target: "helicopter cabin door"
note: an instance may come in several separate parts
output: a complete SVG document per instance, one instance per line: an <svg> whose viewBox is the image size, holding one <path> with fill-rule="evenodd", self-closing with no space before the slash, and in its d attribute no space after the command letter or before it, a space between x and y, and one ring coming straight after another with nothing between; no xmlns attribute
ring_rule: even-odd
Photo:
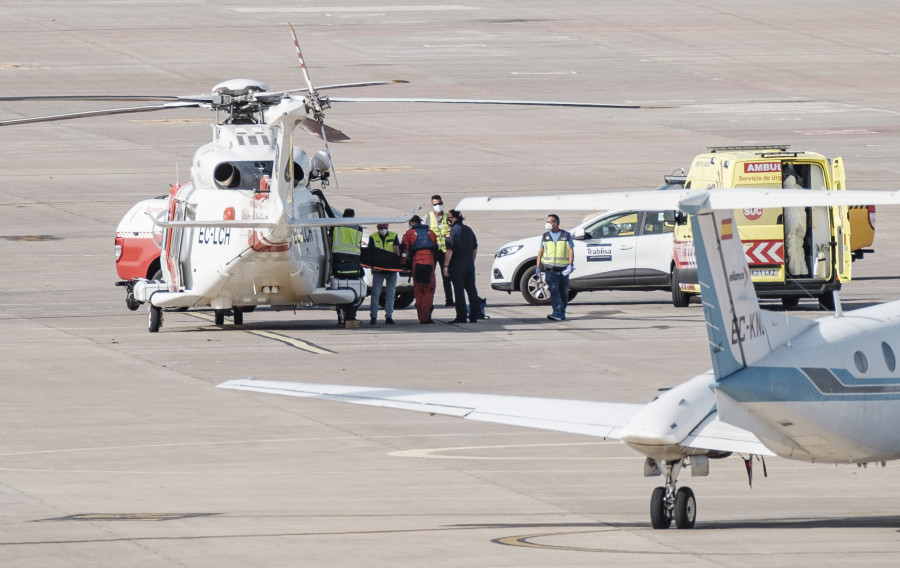
<svg viewBox="0 0 900 568"><path fill-rule="evenodd" d="M190 273L185 270L186 257L190 251L190 247L184 245L184 228L180 227L168 228L164 231L165 239L166 267L169 274L169 291L175 292L190 288L190 282L185 281L185 275ZM170 202L169 221L181 221L185 219L185 202L170 196Z"/></svg>

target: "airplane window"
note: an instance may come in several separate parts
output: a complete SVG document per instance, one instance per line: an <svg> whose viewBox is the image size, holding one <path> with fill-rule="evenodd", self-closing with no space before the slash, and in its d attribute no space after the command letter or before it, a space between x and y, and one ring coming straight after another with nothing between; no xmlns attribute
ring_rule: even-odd
<svg viewBox="0 0 900 568"><path fill-rule="evenodd" d="M884 358L889 371L893 372L896 367L896 361L894 353L892 349L886 342L882 342L881 346L882 348Z"/></svg>
<svg viewBox="0 0 900 568"><path fill-rule="evenodd" d="M860 351L856 351L854 354L854 362L856 366L860 373L866 373L868 368L868 364L866 356Z"/></svg>

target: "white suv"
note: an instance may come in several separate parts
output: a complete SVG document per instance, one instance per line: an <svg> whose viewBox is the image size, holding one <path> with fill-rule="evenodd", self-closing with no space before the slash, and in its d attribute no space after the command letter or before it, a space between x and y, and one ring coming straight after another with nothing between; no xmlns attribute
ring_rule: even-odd
<svg viewBox="0 0 900 568"><path fill-rule="evenodd" d="M575 240L574 255L574 271L570 277L570 300L578 291L611 290L670 290L674 224L673 215L664 211L633 211L621 210L602 213L590 217L569 231ZM508 243L499 249L494 258L491 274L491 288L511 293L518 290L530 304L540 305L550 304L549 292L541 278L535 276L537 255L540 245L541 235Z"/></svg>

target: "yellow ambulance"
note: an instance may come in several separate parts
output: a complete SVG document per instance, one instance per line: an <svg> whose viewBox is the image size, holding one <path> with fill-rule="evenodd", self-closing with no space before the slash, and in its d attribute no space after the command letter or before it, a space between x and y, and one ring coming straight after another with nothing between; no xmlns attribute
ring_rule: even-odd
<svg viewBox="0 0 900 568"><path fill-rule="evenodd" d="M801 298L816 298L825 309L834 309L833 291L851 279L852 252L850 238L851 230L847 207L793 207L735 210L734 214L753 281L759 297L780 298L785 307L796 306ZM788 145L712 147L693 159L684 188L704 189L722 187L779 188L844 190L846 185L843 163L840 157L830 159L818 153L790 150ZM674 235L672 285L673 304L677 307L688 306L691 295L700 294L690 221L682 216L677 219Z"/></svg>

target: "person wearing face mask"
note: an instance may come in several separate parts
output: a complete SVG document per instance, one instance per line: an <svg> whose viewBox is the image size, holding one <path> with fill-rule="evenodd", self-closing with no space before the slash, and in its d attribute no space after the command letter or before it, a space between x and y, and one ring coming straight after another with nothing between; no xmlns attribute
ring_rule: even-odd
<svg viewBox="0 0 900 568"><path fill-rule="evenodd" d="M564 321L566 317L566 311L568 300L569 276L573 270L574 254L574 241L572 235L559 227L559 217L553 213L546 218L545 228L537 258L536 276L543 272L551 297L552 313L546 317L554 321Z"/></svg>
<svg viewBox="0 0 900 568"><path fill-rule="evenodd" d="M380 296L383 287L385 291L385 324L395 324L392 317L399 269L400 269L400 242L396 233L389 231L387 224L378 224L376 233L370 235L366 250L366 257L371 265L372 281L372 291L370 301L370 325L376 325Z"/></svg>
<svg viewBox="0 0 900 568"><path fill-rule="evenodd" d="M418 215L414 215L409 222L409 229L404 235L401 241L401 249L403 256L411 265L414 287L415 302L418 317L420 324L433 324L432 313L435 288L435 254L438 249L436 236L421 219Z"/></svg>
<svg viewBox="0 0 900 568"><path fill-rule="evenodd" d="M463 224L464 218L458 210L450 210L449 216L452 227L447 240L447 247L446 260L443 270L443 274L451 279L455 298L456 318L448 323L476 323L479 316L483 317L484 302L478 295L475 283L475 263L478 245L476 235L471 228ZM466 296L469 303L467 315Z"/></svg>
<svg viewBox="0 0 900 568"><path fill-rule="evenodd" d="M429 229L436 234L438 249L436 253L436 264L441 273L443 288L445 296L445 306L453 306L454 303L450 277L444 276L440 267L444 266L446 253L447 249L446 244L446 240L450 233L451 227L448 217L443 211L443 202L440 195L433 195L431 199L433 210L428 213L427 218Z"/></svg>

